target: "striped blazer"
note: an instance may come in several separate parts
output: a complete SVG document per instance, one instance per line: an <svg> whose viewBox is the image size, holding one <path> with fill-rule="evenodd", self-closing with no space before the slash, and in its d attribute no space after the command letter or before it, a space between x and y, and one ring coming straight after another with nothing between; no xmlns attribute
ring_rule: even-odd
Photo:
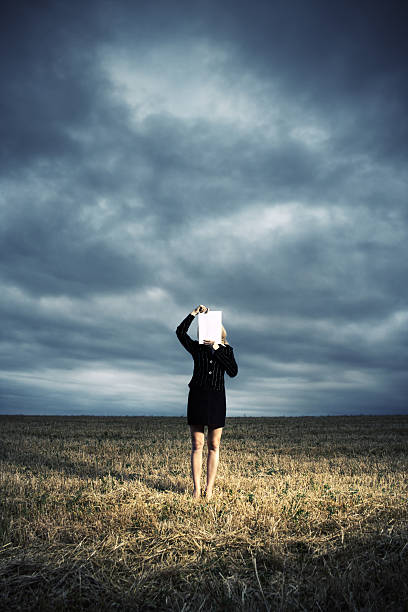
<svg viewBox="0 0 408 612"><path fill-rule="evenodd" d="M211 345L199 344L198 340L194 340L186 333L194 318L194 315L188 314L186 318L180 323L176 330L177 337L186 350L192 355L194 362L193 374L188 386L190 387L221 391L225 389L224 380L224 371L231 377L235 377L238 372L238 367L234 357L233 348L229 345L224 345L220 344L218 349L214 350Z"/></svg>

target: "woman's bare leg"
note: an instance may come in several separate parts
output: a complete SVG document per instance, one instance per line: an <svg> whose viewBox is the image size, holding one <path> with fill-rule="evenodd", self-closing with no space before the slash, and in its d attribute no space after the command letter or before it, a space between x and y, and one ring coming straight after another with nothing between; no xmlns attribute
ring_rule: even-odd
<svg viewBox="0 0 408 612"><path fill-rule="evenodd" d="M223 427L217 428L209 428L207 438L208 453L207 460L207 481L205 494L206 498L210 498L212 495L219 459L219 448Z"/></svg>
<svg viewBox="0 0 408 612"><path fill-rule="evenodd" d="M191 460L191 467L194 486L193 495L194 498L200 497L201 491L201 480L202 460L202 456L204 441L204 425L190 425L192 443Z"/></svg>

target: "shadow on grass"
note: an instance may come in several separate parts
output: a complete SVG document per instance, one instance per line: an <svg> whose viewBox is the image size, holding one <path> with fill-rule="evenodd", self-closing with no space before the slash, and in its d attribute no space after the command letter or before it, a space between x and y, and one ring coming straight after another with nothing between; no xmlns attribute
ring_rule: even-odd
<svg viewBox="0 0 408 612"><path fill-rule="evenodd" d="M3 447L2 458L10 463L17 468L24 469L33 473L44 474L44 469L56 472L62 473L66 476L73 476L86 479L93 479L97 478L104 479L112 478L119 483L140 481L143 484L152 489L162 492L174 492L182 494L186 492L186 488L178 483L173 482L170 477L161 476L155 477L136 472L128 474L99 466L92 467L87 463L76 460L70 461L61 457L49 456L45 454L31 452L14 448L7 454Z"/></svg>
<svg viewBox="0 0 408 612"><path fill-rule="evenodd" d="M18 559L14 559L1 566L0 573L0 579L2 583L2 593L0 597L0 609L5 610L73 610L96 609L94 606L99 604L100 609L114 609L129 610L133 609L126 591L120 591L107 581L105 577L90 563L77 560L65 560L59 564L49 558L36 558L33 553Z"/></svg>
<svg viewBox="0 0 408 612"><path fill-rule="evenodd" d="M176 483L172 482L164 477L159 477L155 479L144 476L143 477L139 477L136 479L150 488L154 489L160 492L173 492L183 494L188 491L185 487Z"/></svg>
<svg viewBox="0 0 408 612"><path fill-rule="evenodd" d="M405 532L391 536L372 534L368 537L351 537L347 543L339 543L322 554L318 554L299 541L299 547L295 540L273 551L267 546L250 551L245 541L240 550L225 550L225 545L216 546L199 558L179 560L173 554L171 563L164 560L161 565L151 563L148 550L139 549L138 553L131 547L126 562L107 549L104 556L90 558L86 550L82 551L83 559L69 559L75 550L51 548L47 550L32 549L18 557L15 550L13 557L0 561L0 579L2 586L0 609L11 610L69 610L98 609L195 611L199 609L231 611L266 610L366 610L372 612L397 612L406 610L408 559ZM253 555L257 561L255 573Z"/></svg>

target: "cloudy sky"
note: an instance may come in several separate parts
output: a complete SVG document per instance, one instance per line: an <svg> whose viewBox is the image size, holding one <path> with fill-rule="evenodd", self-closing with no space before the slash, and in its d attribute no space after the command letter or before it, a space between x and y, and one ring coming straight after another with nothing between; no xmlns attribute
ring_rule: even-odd
<svg viewBox="0 0 408 612"><path fill-rule="evenodd" d="M402 2L257 1L92 1L16 2L2 13L0 139L1 413L50 414L125 414L184 415L193 361L174 335L178 323L200 302L220 311L240 369L237 378L226 378L228 416L407 413L408 263L407 230L407 15Z"/></svg>

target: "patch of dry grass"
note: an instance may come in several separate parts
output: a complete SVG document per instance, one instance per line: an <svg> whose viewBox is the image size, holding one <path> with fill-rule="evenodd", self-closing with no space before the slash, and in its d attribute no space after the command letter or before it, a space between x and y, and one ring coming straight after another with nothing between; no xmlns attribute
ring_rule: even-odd
<svg viewBox="0 0 408 612"><path fill-rule="evenodd" d="M138 417L4 417L0 417L0 485L1 509L0 572L0 608L10 610L66 610L99 609L144 610L366 610L405 610L408 599L407 480L408 416L292 418L228 418L221 442L220 460L213 499L193 500L190 470L190 434L184 418ZM206 455L204 451L203 485Z"/></svg>

